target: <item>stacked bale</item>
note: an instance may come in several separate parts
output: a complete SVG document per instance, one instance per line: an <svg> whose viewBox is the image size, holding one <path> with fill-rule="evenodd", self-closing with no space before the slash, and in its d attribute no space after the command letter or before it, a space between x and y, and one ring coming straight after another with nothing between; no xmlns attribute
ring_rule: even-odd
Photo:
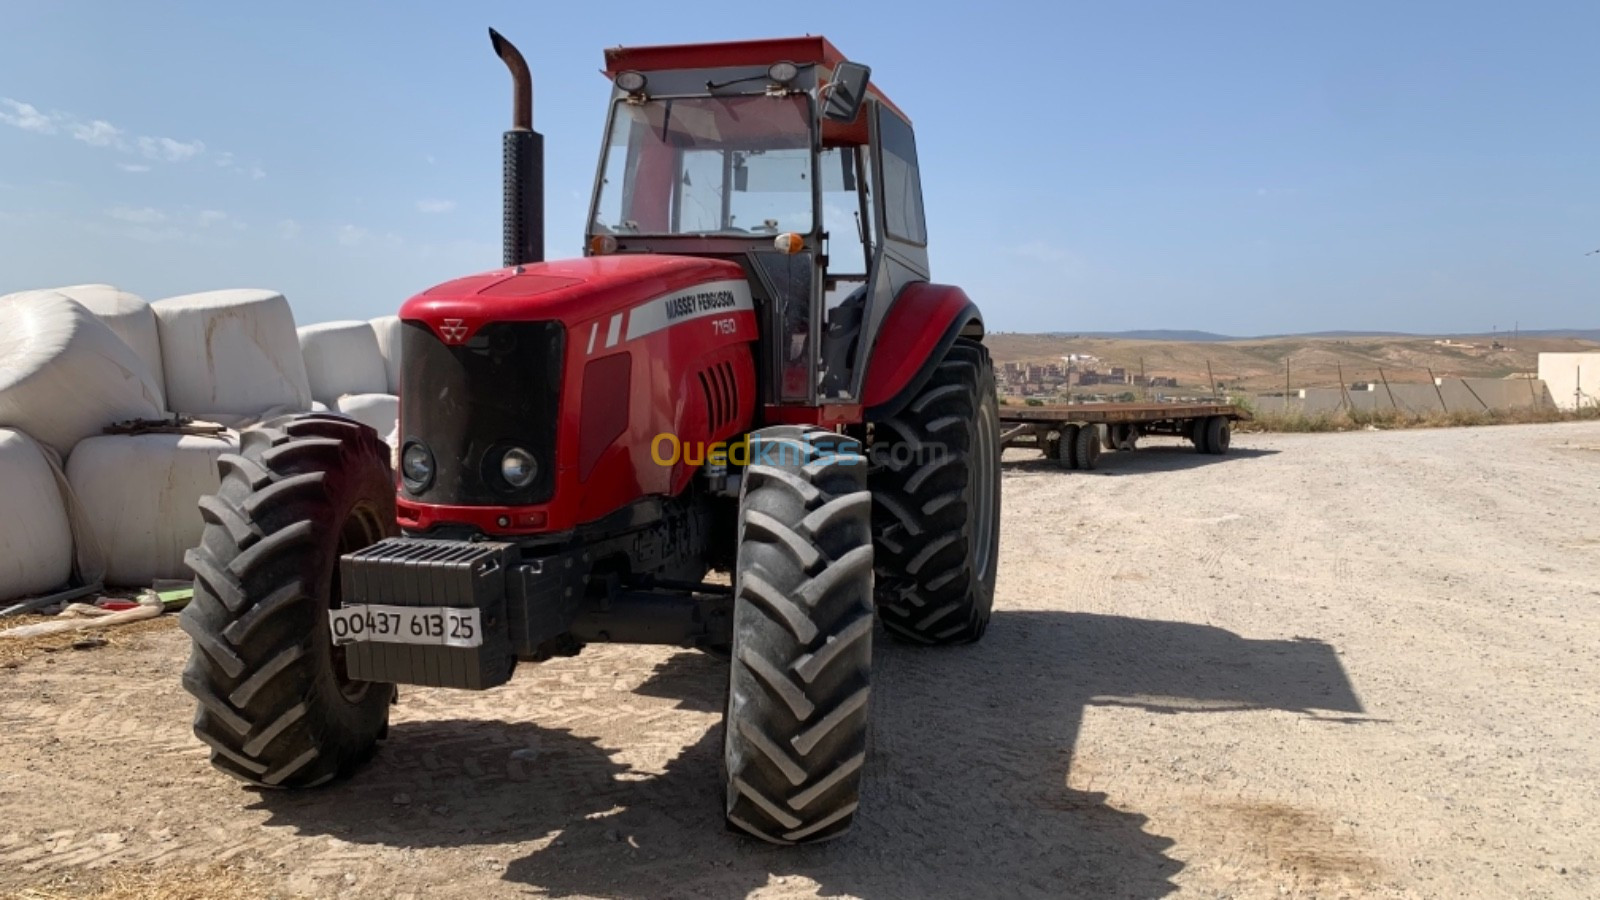
<svg viewBox="0 0 1600 900"><path fill-rule="evenodd" d="M30 291L0 297L0 427L15 427L65 456L80 439L100 433L104 427L122 419L159 417L163 411L161 391L138 354L87 309L61 294L49 291Z"/></svg>
<svg viewBox="0 0 1600 900"><path fill-rule="evenodd" d="M403 326L399 317L391 315L372 319L370 324L376 336L380 351L385 361L388 393L398 395L400 390L402 355L402 342Z"/></svg>
<svg viewBox="0 0 1600 900"><path fill-rule="evenodd" d="M157 579L187 578L189 573L183 561L185 551L198 545L204 525L202 497L216 492L220 485L217 462L222 453L238 450L238 434L231 432L218 436L163 434L93 436L79 443L68 460L65 474L99 538L105 554L107 584L143 586Z"/></svg>
<svg viewBox="0 0 1600 900"><path fill-rule="evenodd" d="M0 428L0 485L3 489L4 514L0 514L0 603L31 594L45 593L64 586L71 576L73 560L73 539L68 518L55 476L39 445L21 431Z"/></svg>
<svg viewBox="0 0 1600 900"><path fill-rule="evenodd" d="M55 288L55 292L63 295L85 307L129 346L145 364L156 386L164 398L165 386L158 327L155 315L148 304L138 296L110 285L98 284L86 284Z"/></svg>
<svg viewBox="0 0 1600 900"><path fill-rule="evenodd" d="M303 355L312 398L335 408L340 397L349 394L385 394L388 390L387 371L375 332L366 321L337 321L301 327L298 331L299 344Z"/></svg>
<svg viewBox="0 0 1600 900"><path fill-rule="evenodd" d="M151 305L158 322L169 409L202 418L230 421L261 416L269 412L309 410L312 396L291 310L283 295L272 291L237 289L192 294L165 299Z"/></svg>
<svg viewBox="0 0 1600 900"><path fill-rule="evenodd" d="M339 413L371 427L382 437L387 439L396 428L398 420L399 406L398 397L391 394L347 394L338 399L336 408Z"/></svg>

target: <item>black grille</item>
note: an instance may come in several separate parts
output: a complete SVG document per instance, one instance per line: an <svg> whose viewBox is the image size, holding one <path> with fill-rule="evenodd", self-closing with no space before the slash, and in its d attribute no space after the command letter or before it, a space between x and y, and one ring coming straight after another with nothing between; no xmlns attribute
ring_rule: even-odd
<svg viewBox="0 0 1600 900"><path fill-rule="evenodd" d="M405 495L419 501L447 505L524 505L548 501L553 492L556 467L555 452L565 334L561 324L545 322L508 322L487 324L461 346L447 346L424 324L406 321L403 335L401 400L402 446L420 440L433 454L436 475L421 492L403 485ZM500 477L500 457L513 445L529 451L538 462L537 476L529 486L515 490Z"/></svg>

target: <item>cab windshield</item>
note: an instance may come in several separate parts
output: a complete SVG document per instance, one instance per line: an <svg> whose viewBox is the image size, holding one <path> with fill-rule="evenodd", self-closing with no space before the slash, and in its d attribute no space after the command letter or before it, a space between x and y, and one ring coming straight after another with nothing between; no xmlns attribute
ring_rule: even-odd
<svg viewBox="0 0 1600 900"><path fill-rule="evenodd" d="M814 230L813 129L809 96L800 94L654 99L639 103L618 101L610 127L590 233L741 236L795 232L809 234Z"/></svg>

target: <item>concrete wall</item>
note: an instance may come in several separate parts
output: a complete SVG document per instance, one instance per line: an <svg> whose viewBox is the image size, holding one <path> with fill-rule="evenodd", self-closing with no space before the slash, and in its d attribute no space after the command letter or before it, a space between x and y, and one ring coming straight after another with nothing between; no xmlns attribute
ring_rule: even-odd
<svg viewBox="0 0 1600 900"><path fill-rule="evenodd" d="M1600 353L1539 353L1538 375L1547 385L1555 403L1562 409L1571 410L1581 406L1600 405Z"/></svg>
<svg viewBox="0 0 1600 900"><path fill-rule="evenodd" d="M1503 410L1552 404L1551 394L1542 381L1528 379L1440 378L1438 384L1392 383L1387 387L1380 383L1371 390L1348 392L1349 405L1354 409L1365 411L1384 411L1394 409L1406 414L1419 415L1444 412L1480 411L1487 408ZM1263 412L1300 412L1314 416L1334 413L1344 406L1346 395L1337 388L1304 388L1286 400L1280 396L1260 396L1254 400L1257 409ZM1595 370L1600 374L1600 362Z"/></svg>

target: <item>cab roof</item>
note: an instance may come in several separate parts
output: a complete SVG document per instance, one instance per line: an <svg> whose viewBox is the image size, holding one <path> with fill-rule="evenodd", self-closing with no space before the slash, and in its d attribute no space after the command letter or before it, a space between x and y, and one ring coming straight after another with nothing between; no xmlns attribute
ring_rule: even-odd
<svg viewBox="0 0 1600 900"><path fill-rule="evenodd" d="M724 42L608 48L604 52L606 65L604 71L609 78L628 70L646 71L719 68L743 66L765 66L782 61L818 65L830 71L848 58L823 35ZM909 117L870 81L867 93L908 121Z"/></svg>

